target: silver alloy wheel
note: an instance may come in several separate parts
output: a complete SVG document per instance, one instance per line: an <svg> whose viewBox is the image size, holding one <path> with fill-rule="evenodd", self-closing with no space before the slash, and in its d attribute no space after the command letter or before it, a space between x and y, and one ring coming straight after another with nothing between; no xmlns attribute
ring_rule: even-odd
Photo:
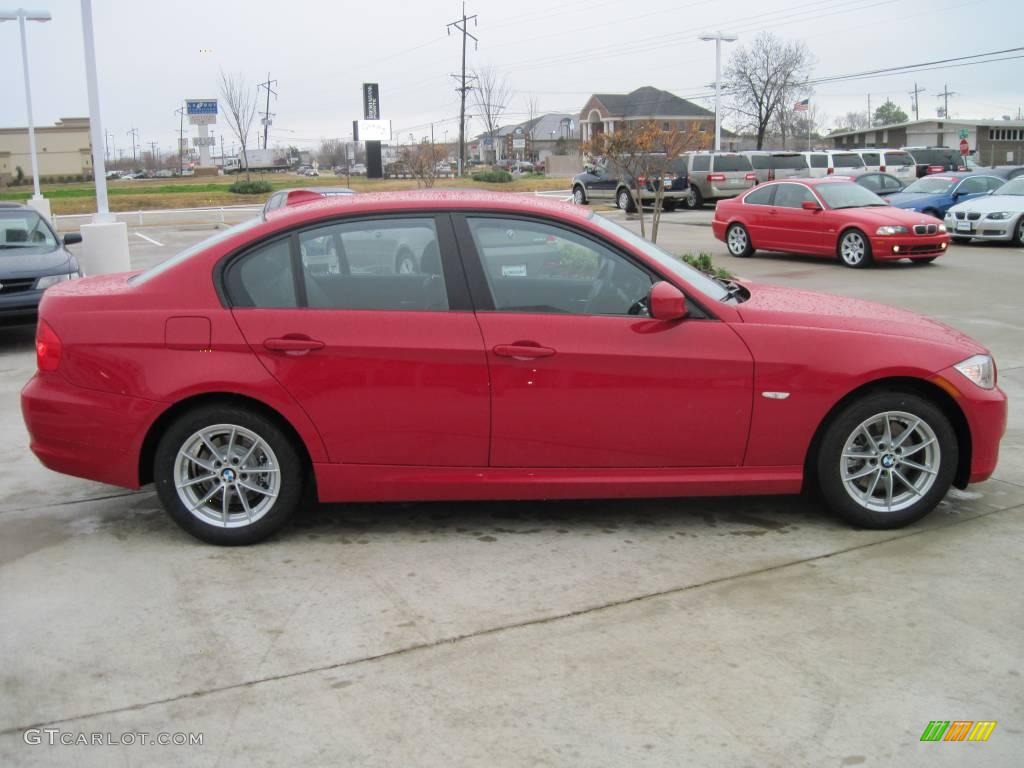
<svg viewBox="0 0 1024 768"><path fill-rule="evenodd" d="M573 192L573 199L575 204L579 205L583 205L585 201L583 189L580 187L576 187Z"/></svg>
<svg viewBox="0 0 1024 768"><path fill-rule="evenodd" d="M415 261L412 256L407 255L400 257L398 265L398 274L413 274L417 273Z"/></svg>
<svg viewBox="0 0 1024 768"><path fill-rule="evenodd" d="M735 256L740 256L746 251L748 243L747 233L743 227L735 225L729 229L727 237L727 243L730 253Z"/></svg>
<svg viewBox="0 0 1024 768"><path fill-rule="evenodd" d="M624 211L628 211L631 203L631 196L627 190L621 190L618 195L617 202L617 206Z"/></svg>
<svg viewBox="0 0 1024 768"><path fill-rule="evenodd" d="M843 238L840 245L840 251L841 257L845 263L851 266L856 266L862 263L866 255L866 243L864 237L859 232L851 231L846 234Z"/></svg>
<svg viewBox="0 0 1024 768"><path fill-rule="evenodd" d="M696 190L692 187L687 190L686 197L686 203L688 207L693 208L697 208L697 194Z"/></svg>
<svg viewBox="0 0 1024 768"><path fill-rule="evenodd" d="M845 490L860 507L875 512L897 512L911 506L927 494L937 479L941 462L941 449L935 432L922 418L903 411L888 411L871 416L852 431L843 448L839 470Z"/></svg>
<svg viewBox="0 0 1024 768"><path fill-rule="evenodd" d="M1024 245L1024 216L1023 214L1019 220L1017 234L1017 240L1018 244Z"/></svg>
<svg viewBox="0 0 1024 768"><path fill-rule="evenodd" d="M203 428L189 437L178 451L174 466L174 481L179 499L189 512L204 523L222 528L239 528L251 525L268 513L277 499L281 485L281 472L276 456L267 442L251 430L233 424L217 424Z"/></svg>

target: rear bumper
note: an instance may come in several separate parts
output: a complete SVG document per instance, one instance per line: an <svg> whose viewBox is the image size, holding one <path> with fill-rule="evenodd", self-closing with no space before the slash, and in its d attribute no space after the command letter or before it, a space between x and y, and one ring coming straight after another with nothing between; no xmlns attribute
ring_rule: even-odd
<svg viewBox="0 0 1024 768"><path fill-rule="evenodd" d="M890 260L908 258L930 258L941 255L948 249L949 238L947 234L919 235L875 236L870 238L874 258L878 260Z"/></svg>
<svg viewBox="0 0 1024 768"><path fill-rule="evenodd" d="M37 372L23 389L21 395L22 414L30 436L30 448L46 467L57 472L133 489L139 487L139 457L144 438L149 427L166 406L162 403L82 388L71 384L58 373L41 375Z"/></svg>
<svg viewBox="0 0 1024 768"><path fill-rule="evenodd" d="M995 470L998 462L1000 442L1006 430L1007 422L1008 402L1005 394L999 387L987 391L973 385L952 367L938 373L939 385L949 393L958 392L956 400L965 416L970 433L971 445L971 461L967 483L977 483L989 479Z"/></svg>

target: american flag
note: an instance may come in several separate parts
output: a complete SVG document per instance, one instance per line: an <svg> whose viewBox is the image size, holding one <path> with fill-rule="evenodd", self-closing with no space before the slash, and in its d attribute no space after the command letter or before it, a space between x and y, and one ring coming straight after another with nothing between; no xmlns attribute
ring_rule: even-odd
<svg viewBox="0 0 1024 768"><path fill-rule="evenodd" d="M793 108L794 112L807 112L809 104L809 99L804 99L804 100L796 102Z"/></svg>

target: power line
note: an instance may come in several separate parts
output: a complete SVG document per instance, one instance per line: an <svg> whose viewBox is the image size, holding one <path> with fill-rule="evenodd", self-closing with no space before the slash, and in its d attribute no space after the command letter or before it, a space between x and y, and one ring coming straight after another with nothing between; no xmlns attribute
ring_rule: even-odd
<svg viewBox="0 0 1024 768"><path fill-rule="evenodd" d="M460 87L456 89L460 94L459 146L459 157L458 174L462 174L465 163L465 114L466 94L473 86L467 86L466 63L466 56L467 38L472 38L475 44L475 48L478 48L478 38L468 32L467 22L472 20L475 28L477 24L477 15L466 16L464 1L461 19L448 23L446 29L449 36L453 27L462 33L462 47Z"/></svg>

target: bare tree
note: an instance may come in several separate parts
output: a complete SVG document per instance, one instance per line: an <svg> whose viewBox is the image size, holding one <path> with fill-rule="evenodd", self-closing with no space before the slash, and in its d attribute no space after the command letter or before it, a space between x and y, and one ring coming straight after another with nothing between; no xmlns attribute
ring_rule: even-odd
<svg viewBox="0 0 1024 768"><path fill-rule="evenodd" d="M794 104L790 104L779 110L773 123L775 129L780 135L783 149L791 148L796 150L811 149L809 141L813 137L818 127L825 122L826 117L816 105L812 103L807 110L798 112L793 108Z"/></svg>
<svg viewBox="0 0 1024 768"><path fill-rule="evenodd" d="M788 108L797 98L804 97L810 92L807 81L813 61L809 51L802 42L786 42L765 31L754 39L750 47L740 46L733 55L723 77L725 87L731 96L732 108L740 123L756 133L758 149L762 149L766 132L779 111Z"/></svg>
<svg viewBox="0 0 1024 768"><path fill-rule="evenodd" d="M346 149L343 143L338 139L322 139L320 145L317 156L320 165L327 168L334 168L341 165L346 159Z"/></svg>
<svg viewBox="0 0 1024 768"><path fill-rule="evenodd" d="M854 130L859 130L868 128L870 124L869 116L866 112L852 111L846 113L840 120L840 124L836 127Z"/></svg>
<svg viewBox="0 0 1024 768"><path fill-rule="evenodd" d="M403 146L401 150L401 159L409 171L417 181L417 187L432 188L438 175L438 165L447 159L448 152L445 146L434 144L425 140L423 142L410 146Z"/></svg>
<svg viewBox="0 0 1024 768"><path fill-rule="evenodd" d="M506 110L511 98L511 90L505 77L498 74L494 67L485 67L474 71L475 86L472 92L474 103L480 117L484 122L487 135L493 147L495 134L500 126L501 117Z"/></svg>
<svg viewBox="0 0 1024 768"><path fill-rule="evenodd" d="M246 179L250 179L246 155L247 138L252 126L257 107L256 95L254 90L248 86L243 75L239 74L227 74L221 69L220 76L220 88L221 98L226 107L226 116L229 127L238 139L241 149L241 160L246 173Z"/></svg>

